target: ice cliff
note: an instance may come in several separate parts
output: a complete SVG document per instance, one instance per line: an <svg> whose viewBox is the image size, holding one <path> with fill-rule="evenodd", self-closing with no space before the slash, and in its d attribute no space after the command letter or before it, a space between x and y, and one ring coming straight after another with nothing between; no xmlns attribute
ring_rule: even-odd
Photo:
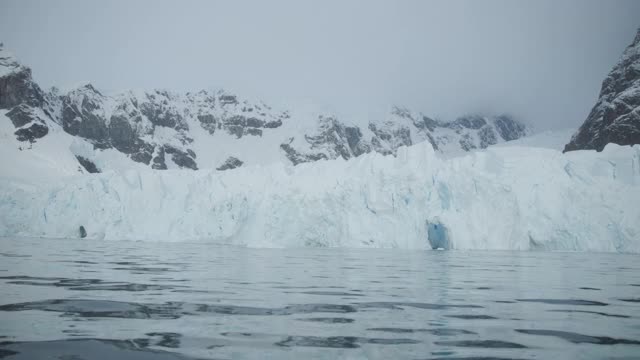
<svg viewBox="0 0 640 360"><path fill-rule="evenodd" d="M226 171L202 170L191 172L171 170L161 172L145 169L67 177L30 183L0 177L0 236L78 237L79 226L85 226L88 239L166 241L201 241L255 247L372 247L426 249L437 247L464 249L566 250L640 252L640 146L626 147L610 144L602 152L580 151L563 154L557 150L528 147L496 147L450 159L438 156L428 141L414 146L399 148L395 157L372 153L347 160L338 159L294 166L278 163L267 166L242 167Z"/></svg>

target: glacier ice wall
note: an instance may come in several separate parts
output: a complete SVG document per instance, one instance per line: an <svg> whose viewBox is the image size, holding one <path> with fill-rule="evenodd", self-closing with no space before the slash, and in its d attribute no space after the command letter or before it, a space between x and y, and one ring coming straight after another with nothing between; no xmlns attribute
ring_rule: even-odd
<svg viewBox="0 0 640 360"><path fill-rule="evenodd" d="M525 147L498 147L452 159L441 159L427 143L400 149L396 157L371 154L349 160L322 161L293 167L279 164L241 168L224 172L204 170L192 172L170 171L161 172L145 171L111 172L70 177L47 183L28 184L0 178L0 236L77 237L80 224L86 228L89 238L106 240L201 241L256 247L301 247L306 246L407 248L430 249L429 226L434 223L445 227L448 244L452 249L484 249L610 251L640 252L640 147L608 146L603 152L581 151L564 154L556 150Z"/></svg>

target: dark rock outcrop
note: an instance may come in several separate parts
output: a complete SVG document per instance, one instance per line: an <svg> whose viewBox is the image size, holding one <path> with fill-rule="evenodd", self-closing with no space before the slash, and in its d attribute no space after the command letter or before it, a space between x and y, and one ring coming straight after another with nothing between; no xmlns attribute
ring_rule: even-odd
<svg viewBox="0 0 640 360"><path fill-rule="evenodd" d="M261 128L266 128L268 123L270 129L281 125L281 120L279 123L275 122L271 122L267 123L263 120L258 119L254 117L247 117L243 115L236 115L227 118L222 121L222 128L226 130L230 134L236 136L236 138L240 138L244 135L262 136L262 132Z"/></svg>
<svg viewBox="0 0 640 360"><path fill-rule="evenodd" d="M329 159L324 153L317 153L303 154L294 149L290 144L293 139L292 137L289 143L284 143L279 146L284 151L287 158L293 165L297 165L301 163Z"/></svg>
<svg viewBox="0 0 640 360"><path fill-rule="evenodd" d="M5 51L1 42L0 45L0 82L0 109L9 109L20 104L25 104L35 107L41 107L45 101L43 92L37 84L32 79L31 69L18 63L13 56Z"/></svg>
<svg viewBox="0 0 640 360"><path fill-rule="evenodd" d="M149 165L155 148L154 145L150 144L138 139L136 142L136 152L130 153L130 158L134 161L148 165Z"/></svg>
<svg viewBox="0 0 640 360"><path fill-rule="evenodd" d="M401 146L409 146L413 144L411 137L411 130L405 125L390 122L386 122L380 127L373 123L369 123L369 130L371 130L375 136L376 141L372 141L372 150L385 155L391 154L395 154L395 150Z"/></svg>
<svg viewBox="0 0 640 360"><path fill-rule="evenodd" d="M487 124L486 120L482 116L475 114L471 115L466 115L458 118L452 122L443 124L443 126L458 130L465 129L473 129L478 130Z"/></svg>
<svg viewBox="0 0 640 360"><path fill-rule="evenodd" d="M233 95L224 94L224 95L219 96L219 100L222 105L233 104L238 104L237 97Z"/></svg>
<svg viewBox="0 0 640 360"><path fill-rule="evenodd" d="M282 120L280 119L272 121L265 123L264 127L267 128L272 129L280 127L282 124ZM283 117L288 118L288 115L284 115Z"/></svg>
<svg viewBox="0 0 640 360"><path fill-rule="evenodd" d="M81 137L90 140L96 148L105 149L110 147L109 134L102 107L104 100L102 94L95 89L92 85L88 84L71 92L62 98L62 123L64 131L72 135Z"/></svg>
<svg viewBox="0 0 640 360"><path fill-rule="evenodd" d="M306 134L305 137L306 141L310 144L312 149L327 148L327 150L344 159L348 159L352 157L352 152L347 141L345 127L334 117L329 117L319 116L319 130L318 134L311 136Z"/></svg>
<svg viewBox="0 0 640 360"><path fill-rule="evenodd" d="M498 140L495 132L493 128L485 126L480 128L478 132L478 136L480 139L480 148L486 148L491 145L497 144Z"/></svg>
<svg viewBox="0 0 640 360"><path fill-rule="evenodd" d="M216 168L219 171L221 171L233 169L237 168L243 165L243 161L240 160L234 157L228 157L222 165Z"/></svg>
<svg viewBox="0 0 640 360"><path fill-rule="evenodd" d="M363 135L359 127L345 127L344 132L348 145L351 151L354 156L359 156L370 151L370 147L363 141Z"/></svg>
<svg viewBox="0 0 640 360"><path fill-rule="evenodd" d="M186 168L194 170L198 169L197 165L195 161L195 154L192 150L182 151L183 150L165 144L164 149L164 154L170 154L173 162L181 168Z"/></svg>
<svg viewBox="0 0 640 360"><path fill-rule="evenodd" d="M495 116L494 121L495 127L500 137L506 141L510 141L518 139L527 135L526 128L523 124L514 120L511 116L507 115L500 115L496 117Z"/></svg>
<svg viewBox="0 0 640 360"><path fill-rule="evenodd" d="M460 147L465 151L469 151L477 148L469 134L464 134L459 141Z"/></svg>
<svg viewBox="0 0 640 360"><path fill-rule="evenodd" d="M13 108L13 109L6 113L6 115L12 122L15 128L19 128L37 119L37 117L34 113L34 109L26 104L21 104Z"/></svg>
<svg viewBox="0 0 640 360"><path fill-rule="evenodd" d="M591 149L602 151L607 144L612 143L623 145L640 144L640 28L633 42L627 47L618 63L614 67L603 82L598 100L585 121L565 147L564 151Z"/></svg>
<svg viewBox="0 0 640 360"><path fill-rule="evenodd" d="M318 130L316 134L304 136L305 141L309 146L309 151L304 152L297 150L292 146L293 138L290 138L288 143L281 144L280 146L289 160L295 165L302 162L309 162L324 159L333 159L338 158L349 159L367 153L371 151L371 146L363 137L361 129L356 126L346 126L333 116L321 116L318 117Z"/></svg>
<svg viewBox="0 0 640 360"><path fill-rule="evenodd" d="M155 126L161 126L178 130L188 130L188 125L183 117L177 109L172 106L175 100L173 95L163 90L157 90L146 94L146 100L139 105L140 112Z"/></svg>
<svg viewBox="0 0 640 360"><path fill-rule="evenodd" d="M158 151L157 152L154 158L153 156L152 169L159 170L166 170L167 166L165 162L165 152L163 147L159 146L156 151Z"/></svg>
<svg viewBox="0 0 640 360"><path fill-rule="evenodd" d="M80 238L86 238L87 234L86 230L82 224L79 228L79 234Z"/></svg>
<svg viewBox="0 0 640 360"><path fill-rule="evenodd" d="M246 101L240 102L236 96L224 93L219 93L217 97L211 95L204 91L195 94L188 94L189 100L199 106L198 114L195 116L199 122L201 127L206 130L212 135L218 130L222 130L238 139L248 135L253 136L261 137L266 129L275 129L279 127L283 124L283 119L289 118L288 112L276 113L271 112L271 108L263 104L251 104Z"/></svg>
<svg viewBox="0 0 640 360"><path fill-rule="evenodd" d="M16 137L19 141L26 141L33 143L38 139L43 137L48 134L49 130L45 121L38 110L24 103L16 106L13 109L6 113L6 115L17 129L14 133Z"/></svg>
<svg viewBox="0 0 640 360"><path fill-rule="evenodd" d="M217 122L214 116L210 114L207 114L203 115L198 115L197 118L199 121L201 126L206 130L212 135L215 133L217 126Z"/></svg>
<svg viewBox="0 0 640 360"><path fill-rule="evenodd" d="M31 126L19 129L15 131L16 138L20 141L27 141L32 143L48 134L48 128L46 125L39 123L33 123Z"/></svg>
<svg viewBox="0 0 640 360"><path fill-rule="evenodd" d="M139 146L138 137L131 125L129 119L121 115L113 115L110 120L108 130L109 139L112 146L121 152L126 154L130 154L140 151Z"/></svg>
<svg viewBox="0 0 640 360"><path fill-rule="evenodd" d="M92 173L99 173L101 172L94 163L90 160L84 157L76 155L76 158L80 164L87 172Z"/></svg>
<svg viewBox="0 0 640 360"><path fill-rule="evenodd" d="M49 132L49 128L46 119L51 117L51 107L47 102L43 92L37 84L32 80L31 69L20 64L9 54L3 49L3 45L0 42L0 109L10 109L6 114L16 129L14 134L19 141L34 143L36 140L46 136Z"/></svg>
<svg viewBox="0 0 640 360"><path fill-rule="evenodd" d="M461 117L451 122L441 122L420 114L415 114L405 108L395 107L391 111L392 119L380 122L370 122L365 130L355 126L346 126L334 117L319 116L317 134L304 136L305 143L295 142L290 138L288 142L281 144L281 148L287 157L294 165L303 162L316 161L320 159L350 158L374 151L386 155L396 155L398 147L414 145L419 142L428 141L436 151L441 151L441 148L456 149L467 151L484 148L502 142L516 139L526 135L526 126L507 115L488 117L472 114Z"/></svg>

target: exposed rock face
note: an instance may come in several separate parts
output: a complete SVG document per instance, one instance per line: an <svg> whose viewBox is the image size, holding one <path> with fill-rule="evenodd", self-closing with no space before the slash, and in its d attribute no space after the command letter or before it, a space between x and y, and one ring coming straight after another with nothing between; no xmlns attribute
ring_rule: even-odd
<svg viewBox="0 0 640 360"><path fill-rule="evenodd" d="M159 170L166 170L167 166L165 160L165 152L163 147L157 147L156 152L154 158L153 156L152 169Z"/></svg>
<svg viewBox="0 0 640 360"><path fill-rule="evenodd" d="M82 151L74 155L88 172L109 170L110 163L100 163L98 154L115 150L132 161L160 170L179 168L197 170L201 160L209 167L228 170L256 160L251 157L273 161L285 158L295 165L305 162L339 158L348 159L373 151L387 155L394 155L399 147L429 141L435 149L442 152L463 151L486 147L497 142L516 139L526 134L524 126L508 116L491 118L475 115L461 117L451 122L442 122L400 107L394 107L390 115L363 125L352 125L332 115L315 115L316 126L313 130L303 131L288 125L308 120L302 118L292 119L289 111L275 110L263 102L250 102L223 91L204 91L179 93L163 90L140 92L129 91L113 95L104 94L88 83L63 93L55 88L45 93L33 80L30 69L20 64L8 53L0 47L0 107L16 129L14 134L18 140L32 143L51 133L65 133L78 138L84 146ZM226 148L234 143L242 144L243 149L231 151ZM207 153L199 157L194 149ZM261 152L268 152L270 157L262 156ZM242 154L243 161L238 159L237 154Z"/></svg>
<svg viewBox="0 0 640 360"><path fill-rule="evenodd" d="M228 170L237 168L243 165L242 161L234 157L229 157L222 165L217 168L216 169L220 171Z"/></svg>
<svg viewBox="0 0 640 360"><path fill-rule="evenodd" d="M317 135L305 135L305 139L311 146L312 150L324 149L330 153L329 157L332 158L342 157L344 159L349 159L356 154L361 154L362 150L358 148L362 136L359 129L351 127L349 130L334 117L328 117L320 116L318 120L319 127ZM353 143L353 149L351 145Z"/></svg>
<svg viewBox="0 0 640 360"><path fill-rule="evenodd" d="M4 50L0 42L0 109L10 109L6 114L16 129L14 133L16 137L19 141L27 141L32 143L48 134L49 130L46 119L50 117L51 106L46 102L44 94L38 85L33 82L30 69L18 63L12 55Z"/></svg>
<svg viewBox="0 0 640 360"><path fill-rule="evenodd" d="M0 42L0 109L9 109L23 103L27 105L37 107L42 106L44 99L43 93L37 84L32 81L31 69L18 63L14 57L3 49L3 46Z"/></svg>
<svg viewBox="0 0 640 360"><path fill-rule="evenodd" d="M197 93L188 93L186 96L187 107L195 108L195 115L202 128L206 130L212 135L218 130L222 130L238 139L244 136L254 136L261 137L266 130L279 128L289 116L288 112L277 112L267 105L263 103L253 104L247 101L239 101L236 96L222 92L216 94L212 94L206 91L201 91Z"/></svg>
<svg viewBox="0 0 640 360"><path fill-rule="evenodd" d="M198 115L197 117L200 122L201 126L206 130L212 135L214 135L217 125L216 120L214 116L210 114L205 114L207 115Z"/></svg>
<svg viewBox="0 0 640 360"><path fill-rule="evenodd" d="M498 142L497 138L496 133L491 127L484 126L480 128L478 132L478 136L480 140L480 148L485 148L491 145L497 144Z"/></svg>
<svg viewBox="0 0 640 360"><path fill-rule="evenodd" d="M361 131L358 127L344 127L345 136L346 136L347 143L352 152L354 156L359 156L370 151L370 147L363 141L363 135Z"/></svg>
<svg viewBox="0 0 640 360"><path fill-rule="evenodd" d="M511 141L526 136L527 132L526 128L523 124L516 121L512 118L506 115L500 115L494 118L494 124L497 131L500 137L506 141Z"/></svg>
<svg viewBox="0 0 640 360"><path fill-rule="evenodd" d="M80 238L85 238L87 235L86 229L81 225L79 228L79 234Z"/></svg>
<svg viewBox="0 0 640 360"><path fill-rule="evenodd" d="M87 139L92 141L97 148L108 148L110 145L108 129L102 104L105 100L103 96L91 85L86 85L82 87L74 90L62 98L62 122L63 128L67 133Z"/></svg>
<svg viewBox="0 0 640 360"><path fill-rule="evenodd" d="M564 151L587 149L603 150L607 143L612 143L623 145L640 144L640 28L634 40L627 48L618 63L614 67L603 82L598 100L583 124L573 136L571 140L565 147Z"/></svg>
<svg viewBox="0 0 640 360"><path fill-rule="evenodd" d="M44 137L48 132L48 127L41 123L34 122L33 124L27 127L22 128L15 131L16 138L20 141L28 141L32 143L38 139Z"/></svg>
<svg viewBox="0 0 640 360"><path fill-rule="evenodd" d="M101 172L92 161L84 157L80 156L76 156L76 157L78 161L82 166L84 168L90 173L99 173Z"/></svg>
<svg viewBox="0 0 640 360"><path fill-rule="evenodd" d="M441 122L420 114L415 114L407 109L395 107L389 120L378 122L371 122L365 130L355 126L346 126L333 117L319 116L317 135L305 135L303 142L294 137L280 145L285 155L294 164L319 160L340 158L347 159L373 151L386 155L395 154L398 148L426 141L430 142L435 150L451 152L481 149L502 142L519 138L528 134L525 126L506 114L490 118L477 115L467 115L450 122Z"/></svg>
<svg viewBox="0 0 640 360"><path fill-rule="evenodd" d="M164 154L170 154L173 162L181 168L185 168L194 170L198 169L195 159L196 155L192 150L188 149L185 151L165 144L164 149Z"/></svg>
<svg viewBox="0 0 640 360"><path fill-rule="evenodd" d="M450 128L458 130L466 129L470 129L479 130L488 123L484 118L478 115L474 114L460 117L454 121L449 123L441 124L441 126Z"/></svg>
<svg viewBox="0 0 640 360"><path fill-rule="evenodd" d="M245 136L261 136L265 129L276 129L282 125L282 120L289 117L288 113L266 113L265 109L271 110L265 104L251 105L247 102L238 102L237 97L220 92L215 94L204 91L182 95L160 90L139 94L129 92L111 97L105 96L88 83L56 98L61 109L60 118L64 131L72 135L81 137L91 142L97 150L113 148L127 155L134 161L149 165L154 169L167 169L166 159L172 160L179 168L197 169L196 154L189 146L193 141L190 135L190 119L212 135L219 129L238 138ZM170 143L153 139L159 133L170 134Z"/></svg>
<svg viewBox="0 0 640 360"><path fill-rule="evenodd" d="M6 115L16 128L15 136L18 140L33 142L49 133L49 126L61 126L64 132L83 139L91 144L97 151L114 149L124 154L134 161L159 169L171 168L167 162L173 162L178 168L197 169L196 155L190 145L193 141L190 124L198 124L211 135L220 130L237 138L245 136L261 137L264 131L272 131L280 127L289 116L288 112L276 112L263 103L253 104L221 91L178 94L163 90L140 93L127 92L113 96L104 95L89 83L61 94L56 88L45 94L33 80L30 69L18 63L13 56L0 47L0 109L9 109Z"/></svg>
<svg viewBox="0 0 640 360"><path fill-rule="evenodd" d="M184 118L177 108L173 104L177 97L163 90L158 90L145 94L147 99L143 99L139 106L140 113L146 117L154 126L160 126L168 128L172 128L178 131L183 130L188 130L189 128Z"/></svg>
<svg viewBox="0 0 640 360"><path fill-rule="evenodd" d="M132 154L140 151L141 144L137 135L129 121L131 119L120 114L115 114L111 116L109 125L107 130L110 138L110 144L118 150L126 154ZM137 119L134 115L133 119L134 123Z"/></svg>
<svg viewBox="0 0 640 360"><path fill-rule="evenodd" d="M10 119L17 130L14 133L19 141L28 141L33 144L38 139L47 135L49 130L44 118L43 114L36 109L24 103L16 106L5 115Z"/></svg>
<svg viewBox="0 0 640 360"><path fill-rule="evenodd" d="M288 143L284 143L279 146L285 153L287 158L293 165L297 165L301 163L329 159L326 155L322 153L316 153L304 154L296 150ZM289 141L293 141L292 137Z"/></svg>
<svg viewBox="0 0 640 360"><path fill-rule="evenodd" d="M475 149L478 147L474 144L473 140L469 134L464 134L460 140L459 141L460 147L465 151L469 151L473 149Z"/></svg>
<svg viewBox="0 0 640 360"><path fill-rule="evenodd" d="M381 153L385 155L394 153L397 148L401 146L412 146L411 133L409 127L396 124L392 122L387 122L382 124L382 126L370 123L368 128L372 131L375 136L372 139L372 149L377 152Z"/></svg>
<svg viewBox="0 0 640 360"><path fill-rule="evenodd" d="M340 158L347 159L358 156L372 151L372 146L369 142L365 140L362 130L356 126L347 126L341 123L333 116L321 116L318 117L318 129L316 134L312 135L305 135L304 139L309 148L307 151L296 150L292 145L294 138L291 138L286 142L280 145L289 160L295 165L300 163L320 160Z"/></svg>

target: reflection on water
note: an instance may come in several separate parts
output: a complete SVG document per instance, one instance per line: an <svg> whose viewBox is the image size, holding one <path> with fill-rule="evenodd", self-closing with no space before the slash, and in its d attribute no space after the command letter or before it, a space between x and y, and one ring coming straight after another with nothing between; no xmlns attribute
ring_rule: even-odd
<svg viewBox="0 0 640 360"><path fill-rule="evenodd" d="M640 350L640 259L638 255L517 252L464 252L326 249L248 249L199 244L27 239L0 239L0 359L243 359L283 358L446 359L637 358Z"/></svg>

